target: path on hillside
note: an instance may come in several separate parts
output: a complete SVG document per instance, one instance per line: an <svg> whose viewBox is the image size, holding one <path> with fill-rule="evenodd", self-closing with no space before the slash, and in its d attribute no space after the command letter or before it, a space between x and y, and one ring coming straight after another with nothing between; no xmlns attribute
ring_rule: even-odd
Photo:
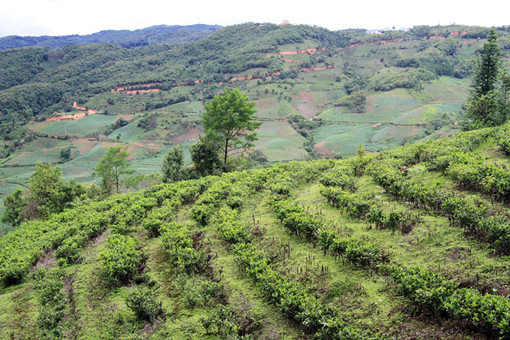
<svg viewBox="0 0 510 340"><path fill-rule="evenodd" d="M78 110L85 111L87 112L75 113L77 114L63 115L50 117L45 119L45 121L53 121L72 120L79 120L84 118L88 115L92 114L96 114L100 113L100 111L89 109L88 110L84 107L80 106L78 106L76 101L74 101L73 104L73 108L77 109Z"/></svg>

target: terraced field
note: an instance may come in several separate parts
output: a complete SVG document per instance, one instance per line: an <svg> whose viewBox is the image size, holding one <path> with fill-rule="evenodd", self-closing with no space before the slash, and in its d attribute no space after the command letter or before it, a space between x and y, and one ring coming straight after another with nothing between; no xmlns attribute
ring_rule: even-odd
<svg viewBox="0 0 510 340"><path fill-rule="evenodd" d="M379 338L420 339L503 339L510 336L509 206L510 192L508 125L459 134L454 137L412 144L379 154L365 154L346 159L283 163L266 168L156 186L140 192L113 196L104 201L92 202L50 217L48 221L28 222L0 239L0 328L3 336L22 339L34 336L60 338L265 338L374 339ZM282 137L290 130L284 123L266 123L265 133Z"/></svg>

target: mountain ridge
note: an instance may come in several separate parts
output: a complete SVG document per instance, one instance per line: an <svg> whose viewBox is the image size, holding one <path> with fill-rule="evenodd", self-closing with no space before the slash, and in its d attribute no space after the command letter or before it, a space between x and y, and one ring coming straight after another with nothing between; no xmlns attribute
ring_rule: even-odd
<svg viewBox="0 0 510 340"><path fill-rule="evenodd" d="M184 26L180 25L166 25L162 24L134 30L104 30L90 34L82 35L77 34L56 36L47 35L39 36L21 36L13 35L0 37L0 50L27 47L44 47L52 49L59 48L67 45L101 43L114 43L126 48L131 48L153 44L165 43L176 44L188 42L200 39L221 28L223 26L215 25L197 24Z"/></svg>

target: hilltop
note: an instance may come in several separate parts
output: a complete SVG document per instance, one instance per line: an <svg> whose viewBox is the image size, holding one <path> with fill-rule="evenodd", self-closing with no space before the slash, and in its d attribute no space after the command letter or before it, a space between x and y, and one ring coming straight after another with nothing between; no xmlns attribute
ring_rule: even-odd
<svg viewBox="0 0 510 340"><path fill-rule="evenodd" d="M506 338L510 336L509 259L510 143L508 125L457 134L453 137L410 144L377 154L361 154L347 159L281 163L267 168L232 173L152 187L138 192L112 196L104 201L86 202L46 220L25 223L0 239L0 321L2 337L19 339L40 338L166 339L199 338L300 338L343 339L392 337L402 339Z"/></svg>

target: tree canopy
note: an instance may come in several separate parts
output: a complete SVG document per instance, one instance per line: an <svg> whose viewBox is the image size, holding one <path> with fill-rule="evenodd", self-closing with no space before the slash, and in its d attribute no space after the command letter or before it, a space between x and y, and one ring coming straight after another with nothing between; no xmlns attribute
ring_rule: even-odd
<svg viewBox="0 0 510 340"><path fill-rule="evenodd" d="M127 159L129 152L127 151L128 145L122 146L116 146L110 147L103 158L96 164L95 169L98 175L102 177L101 186L106 194L111 194L114 188L118 194L120 190L120 177L124 174L130 174L134 172L134 170L129 168L130 165Z"/></svg>
<svg viewBox="0 0 510 340"><path fill-rule="evenodd" d="M182 147L183 146L180 145L170 148L167 154L164 159L162 167L163 179L163 183L169 183L178 181L183 179L183 174L184 156Z"/></svg>
<svg viewBox="0 0 510 340"><path fill-rule="evenodd" d="M508 91L510 87L510 79L507 70L505 70L502 64L502 54L497 42L497 36L494 30L491 30L487 37L487 41L482 47L473 76L473 83L464 121L464 129L474 129L482 127L495 126L500 125L509 119L509 108Z"/></svg>
<svg viewBox="0 0 510 340"><path fill-rule="evenodd" d="M26 190L18 189L4 199L5 210L1 220L14 226L18 225L25 220L29 220L39 218L45 219L52 213L57 213L63 211L68 205L72 201L86 193L86 188L72 179L68 182L65 182L62 177L62 169L58 166L53 166L49 163L44 163L40 162L35 166L35 171L31 176Z"/></svg>
<svg viewBox="0 0 510 340"><path fill-rule="evenodd" d="M255 130L262 124L253 120L255 102L249 102L246 95L236 88L230 91L226 90L221 94L215 97L206 107L206 112L202 117L205 133L205 138L207 142L216 146L221 152L221 157L223 162L223 166L226 167L228 156L232 151L250 148L254 146L253 142L257 139Z"/></svg>

